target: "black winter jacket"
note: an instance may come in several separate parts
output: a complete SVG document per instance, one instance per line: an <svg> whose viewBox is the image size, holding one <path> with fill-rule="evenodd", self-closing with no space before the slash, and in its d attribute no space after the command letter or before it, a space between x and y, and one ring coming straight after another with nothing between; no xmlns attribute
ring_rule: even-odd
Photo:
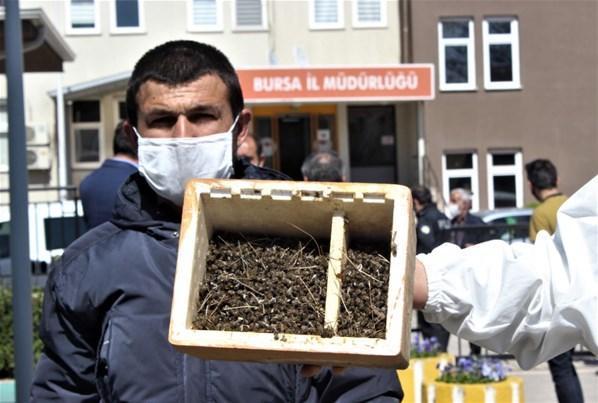
<svg viewBox="0 0 598 403"><path fill-rule="evenodd" d="M432 204L429 204L417 213L417 225L416 230L417 240L416 253L429 253L436 247L443 243L444 239L441 233L441 229L449 226L450 222L447 217Z"/></svg>
<svg viewBox="0 0 598 403"><path fill-rule="evenodd" d="M299 373L300 366L200 360L176 351L167 341L178 241L180 213L157 196L139 174L133 174L121 188L115 209L115 218L85 234L71 245L55 265L49 277L45 294L41 329L44 351L36 368L30 401L91 402L332 402L397 402L403 397L395 370L352 368L337 376L326 370L314 378L303 378ZM240 162L235 165L236 177L271 179L282 179L280 174Z"/></svg>

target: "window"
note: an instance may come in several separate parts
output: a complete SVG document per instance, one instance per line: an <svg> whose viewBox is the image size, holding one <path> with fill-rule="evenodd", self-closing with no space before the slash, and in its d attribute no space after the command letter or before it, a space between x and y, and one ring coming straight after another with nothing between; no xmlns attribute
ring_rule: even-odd
<svg viewBox="0 0 598 403"><path fill-rule="evenodd" d="M111 32L119 34L136 33L141 33L145 31L144 15L143 10L143 0L112 0L110 4L111 18Z"/></svg>
<svg viewBox="0 0 598 403"><path fill-rule="evenodd" d="M83 101L74 101L72 104L72 131L73 139L72 143L74 148L73 153L73 165L80 167L86 167L84 166L95 167L101 160L101 149L100 145L101 131L101 119L100 102L96 100L87 100Z"/></svg>
<svg viewBox="0 0 598 403"><path fill-rule="evenodd" d="M127 118L126 102L121 100L120 99L117 103L117 113L118 119L119 121L126 120Z"/></svg>
<svg viewBox="0 0 598 403"><path fill-rule="evenodd" d="M488 186L488 208L491 209L503 207L523 207L523 188L522 165L522 153L519 151L490 151L487 156Z"/></svg>
<svg viewBox="0 0 598 403"><path fill-rule="evenodd" d="M352 19L353 21L353 27L360 28L381 27L385 27L387 24L387 0L353 0L352 7L353 15Z"/></svg>
<svg viewBox="0 0 598 403"><path fill-rule="evenodd" d="M222 12L223 4L222 0L187 0L187 22L188 30L193 32L218 31L222 31L223 29Z"/></svg>
<svg viewBox="0 0 598 403"><path fill-rule="evenodd" d="M343 10L344 2L341 0L309 0L309 23L310 29L336 29L343 28L344 24L344 14Z"/></svg>
<svg viewBox="0 0 598 403"><path fill-rule="evenodd" d="M478 164L477 153L473 152L447 152L442 156L443 196L447 202L450 197L450 191L455 188L463 188L472 192L472 211L479 211L479 194L478 171Z"/></svg>
<svg viewBox="0 0 598 403"><path fill-rule="evenodd" d="M459 19L441 20L438 24L439 58L439 82L440 90L451 91L455 91L472 90L476 89L475 66L474 35L474 28L473 19Z"/></svg>
<svg viewBox="0 0 598 403"><path fill-rule="evenodd" d="M266 15L266 0L235 0L233 10L233 26L235 30L266 30L268 27Z"/></svg>
<svg viewBox="0 0 598 403"><path fill-rule="evenodd" d="M519 35L518 32L518 23L517 19L511 18L500 18L488 18L483 21L483 47L484 69L484 84L486 89L516 89L520 88Z"/></svg>
<svg viewBox="0 0 598 403"><path fill-rule="evenodd" d="M99 1L91 0L69 0L65 2L66 8L66 34L100 34L99 15Z"/></svg>

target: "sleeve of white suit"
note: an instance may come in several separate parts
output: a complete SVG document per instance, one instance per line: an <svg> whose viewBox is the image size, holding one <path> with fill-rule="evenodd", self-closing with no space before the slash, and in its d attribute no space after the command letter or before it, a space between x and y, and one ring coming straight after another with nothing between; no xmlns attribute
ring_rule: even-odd
<svg viewBox="0 0 598 403"><path fill-rule="evenodd" d="M557 231L552 237L542 230L533 244L507 244L501 241L490 241L465 249L446 243L426 255L417 255L426 269L428 281L428 300L423 312L428 321L440 323L451 332L496 352L508 352L514 355L522 368L530 368L579 344L583 345L598 355L598 176L596 176L563 204L557 215Z"/></svg>

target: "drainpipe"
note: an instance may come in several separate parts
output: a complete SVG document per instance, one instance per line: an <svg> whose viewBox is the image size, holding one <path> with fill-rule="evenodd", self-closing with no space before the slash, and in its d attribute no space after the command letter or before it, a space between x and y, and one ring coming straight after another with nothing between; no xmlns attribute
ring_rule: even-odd
<svg viewBox="0 0 598 403"><path fill-rule="evenodd" d="M418 160L418 185L425 185L425 171L426 149L425 139L423 127L424 127L423 110L424 105L421 101L416 104L416 124L417 138Z"/></svg>
<svg viewBox="0 0 598 403"><path fill-rule="evenodd" d="M13 298L13 322L15 359L16 401L21 402L28 402L33 370L31 286L31 277L29 248L28 191L28 174L26 162L26 139L23 88L23 66L22 29L19 8L19 0L4 1L6 15L5 24L5 33L7 97L9 130L10 208L10 242Z"/></svg>
<svg viewBox="0 0 598 403"><path fill-rule="evenodd" d="M65 121L64 96L62 82L62 73L59 74L56 86L56 110L57 108L56 118L58 158L58 187L66 187L68 179L67 174L67 161L66 144ZM62 191L61 195L61 199L66 198L66 191Z"/></svg>

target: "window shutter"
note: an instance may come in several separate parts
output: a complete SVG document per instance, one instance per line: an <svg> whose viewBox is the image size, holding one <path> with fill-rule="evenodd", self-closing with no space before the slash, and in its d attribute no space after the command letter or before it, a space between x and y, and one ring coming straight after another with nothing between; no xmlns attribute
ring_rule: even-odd
<svg viewBox="0 0 598 403"><path fill-rule="evenodd" d="M359 22L380 22L382 18L381 0L357 0L357 13Z"/></svg>
<svg viewBox="0 0 598 403"><path fill-rule="evenodd" d="M338 15L338 0L314 0L315 22L318 23L337 23L339 18Z"/></svg>
<svg viewBox="0 0 598 403"><path fill-rule="evenodd" d="M72 0L71 5L71 24L73 28L82 27L95 27L95 13L94 0Z"/></svg>
<svg viewBox="0 0 598 403"><path fill-rule="evenodd" d="M210 26L218 24L217 17L217 7L216 0L193 0L193 24L201 26Z"/></svg>
<svg viewBox="0 0 598 403"><path fill-rule="evenodd" d="M263 26L262 15L262 7L261 0L236 0L236 26Z"/></svg>

